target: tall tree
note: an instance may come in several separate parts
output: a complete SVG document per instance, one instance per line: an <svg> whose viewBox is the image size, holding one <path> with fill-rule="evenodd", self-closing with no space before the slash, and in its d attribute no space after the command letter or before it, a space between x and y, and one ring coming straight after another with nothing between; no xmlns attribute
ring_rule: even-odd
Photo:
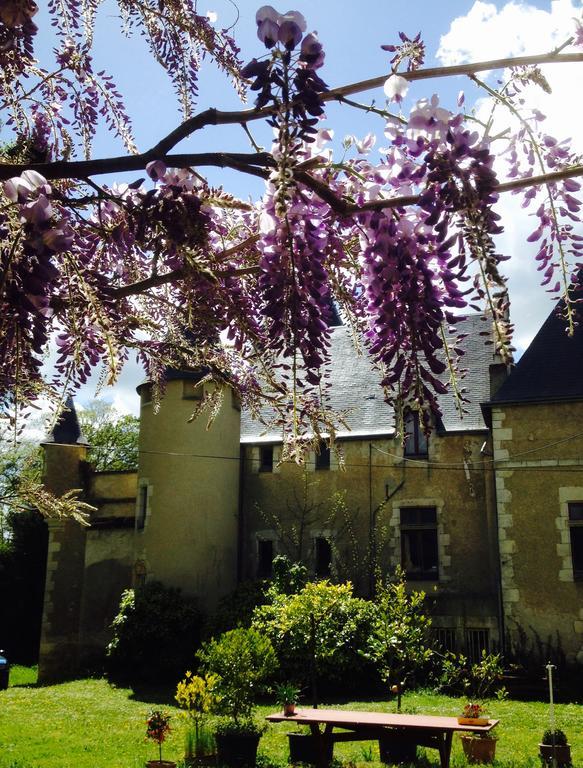
<svg viewBox="0 0 583 768"><path fill-rule="evenodd" d="M49 16L58 38L54 62L42 66L35 58L39 34L34 0L8 0L0 6L0 114L9 131L1 165L0 328L0 404L13 414L32 398L82 384L96 365L105 365L105 379L113 384L130 353L139 356L158 398L167 367L199 367L220 392L228 383L254 411L266 395L286 436L283 458L301 460L310 443L316 447L324 433L332 437L341 416L330 411L325 387L332 301L339 305L374 364L382 368L386 401L418 411L427 431L440 410L435 395L449 385L460 409L463 405L456 317L470 307L487 312L495 346L503 361L511 361L511 325L501 256L493 240L503 227L495 207L501 193L519 192L536 217L532 235L545 285L559 297L569 334L576 328L575 289L580 280L581 250L579 182L583 166L568 144L548 135L541 112L528 108L526 85L547 86L541 65L583 61L583 27L578 20L558 46L546 54L438 68L424 68L424 40L402 34L386 46L388 75L331 88L323 81L324 45L297 11L281 14L268 5L257 10L258 57L243 66L230 30L217 30L192 0L116 0L126 34L141 34L153 57L169 75L183 111L184 121L144 152L137 149L122 97L108 72L94 72L93 25L104 6L94 0L48 3ZM502 133L458 107L450 111L434 97L419 101L406 116L398 109L410 82L464 75L491 100L492 112L506 111L512 121ZM375 159L372 138L348 142L343 157L334 157L321 122L329 101L378 115L388 148ZM249 125L261 119L275 129L272 151L260 150L251 139L250 151L185 152L180 142L207 128ZM200 61L206 56L231 78L240 95L249 89L256 94L255 107L238 111L194 110ZM264 198L252 205L210 185L200 173L207 166L225 167L266 180ZM91 146L101 122L122 140L126 154L93 160ZM101 174L145 170L149 178L118 186L98 181ZM384 84L386 106L359 104L353 96ZM479 78L483 71L506 68L510 79L493 89ZM55 374L45 378L43 364L51 338L58 347ZM505 169L494 163L500 152L509 160ZM216 393L206 403L217 408Z"/></svg>
<svg viewBox="0 0 583 768"><path fill-rule="evenodd" d="M78 417L82 432L89 444L88 459L96 471L108 471L131 470L137 469L138 459L138 445L139 419L129 414L123 415L118 413L114 407L104 401L93 400L84 408L78 410Z"/></svg>

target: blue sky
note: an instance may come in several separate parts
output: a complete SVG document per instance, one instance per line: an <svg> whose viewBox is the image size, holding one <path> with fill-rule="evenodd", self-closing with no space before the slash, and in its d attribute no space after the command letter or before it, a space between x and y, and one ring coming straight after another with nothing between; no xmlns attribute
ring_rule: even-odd
<svg viewBox="0 0 583 768"><path fill-rule="evenodd" d="M572 17L581 16L582 0L538 0L531 3L472 0L397 2L393 0L361 0L354 2L296 0L288 6L274 5L279 11L298 10L304 14L310 31L316 30L326 50L326 62L320 74L330 87L376 76L388 71L390 55L380 49L380 45L398 41L399 30L413 36L420 31L427 47L426 67L528 53L544 53L566 38ZM119 33L114 3L106 0L100 10L95 42L95 70L105 69L114 75L132 118L138 147L144 151L181 121L167 77L151 59L139 37L128 40ZM551 308L547 295L538 286L532 259L532 247L524 245L525 236L534 228L520 211L515 198L506 197L500 204L508 223L506 232L500 240L500 249L514 255L509 269L517 347L524 349ZM547 68L556 93L539 104L551 117L551 127L560 139L568 135L569 127L582 125L582 105L571 95L580 90L580 65ZM326 125L334 129L337 146L346 133L361 136L372 130L381 137L377 146L383 146L381 119L337 104L328 106ZM214 150L249 151L249 143L240 127L207 128L181 144L178 150L195 152ZM238 109L238 99L227 79L208 61L202 69L198 108ZM466 78L432 80L411 87L404 110L415 100L436 92L444 105L455 110L455 101L460 88L467 92L466 107L473 105L478 95ZM263 55L265 49L256 36L255 12L259 4L243 0L237 4L239 17L234 30L245 61ZM209 180L242 197L261 195L261 182L228 171L210 171ZM137 408L133 391L140 374L129 367L116 391L102 393L124 410ZM199 4L199 12L213 11L218 15L217 26L231 26L238 14L229 0L211 0ZM54 44L43 2L37 19L40 29L38 54L42 61ZM123 153L121 143L102 130L95 144L94 156L99 157ZM354 97L364 103L385 104L382 89ZM271 132L253 124L252 130L259 144L270 146ZM80 400L93 396L92 385L80 392ZM582 151L580 130L575 131Z"/></svg>

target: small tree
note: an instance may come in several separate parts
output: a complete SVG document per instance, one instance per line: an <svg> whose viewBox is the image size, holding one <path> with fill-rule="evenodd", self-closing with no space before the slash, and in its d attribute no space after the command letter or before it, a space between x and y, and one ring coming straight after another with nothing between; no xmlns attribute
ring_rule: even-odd
<svg viewBox="0 0 583 768"><path fill-rule="evenodd" d="M274 673L277 666L277 660L271 641L264 635L254 629L237 628L203 644L197 655L205 672L217 677L213 689L216 695L216 703L215 708L218 713L228 716L236 728L253 729L251 718L256 699L267 679Z"/></svg>
<svg viewBox="0 0 583 768"><path fill-rule="evenodd" d="M256 609L253 625L271 638L282 664L289 667L285 673L301 682L310 684L313 706L317 707L318 701L317 682L323 670L330 676L339 676L350 669L354 672L354 663L357 659L357 648L364 648L370 626L371 604L366 601L353 597L351 583L335 585L325 580L307 583L297 594L289 594L272 592L272 602Z"/></svg>
<svg viewBox="0 0 583 768"><path fill-rule="evenodd" d="M429 632L432 620L425 614L425 593L421 591L408 591L403 571L399 568L396 572L394 580L378 580L372 630L364 656L376 664L384 683L392 683L392 688L397 694L397 707L400 711L403 686L412 676L430 660L432 653L429 643Z"/></svg>

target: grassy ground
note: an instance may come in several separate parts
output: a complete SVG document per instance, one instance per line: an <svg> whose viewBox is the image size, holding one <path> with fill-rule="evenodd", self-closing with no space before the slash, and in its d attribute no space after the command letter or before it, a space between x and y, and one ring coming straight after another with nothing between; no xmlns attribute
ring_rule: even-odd
<svg viewBox="0 0 583 768"><path fill-rule="evenodd" d="M145 719L151 707L161 706L172 711L174 728L164 748L164 757L179 761L183 747L183 726L179 712L172 704L170 696L157 693L139 697L128 690L109 686L104 680L86 679L50 686L35 686L36 670L14 667L11 671L11 688L0 692L0 768L142 768L146 760L157 758L155 745L144 741ZM540 768L537 743L548 722L548 705L536 702L507 701L489 703L489 715L500 719L496 766L500 768ZM583 707L571 703L556 706L557 725L567 732L572 748L573 766L583 766ZM422 692L405 695L403 710L427 714L457 715L462 707L459 700ZM335 745L335 757L353 764L352 768L379 768L378 749L375 741ZM287 758L287 723L270 725L260 744L260 751L269 762L285 765ZM376 701L333 704L346 708L393 712L394 705ZM452 767L459 768L466 765L457 736L454 740ZM429 750L424 768L439 766L437 752ZM272 704L265 704L258 709L259 718L275 710Z"/></svg>

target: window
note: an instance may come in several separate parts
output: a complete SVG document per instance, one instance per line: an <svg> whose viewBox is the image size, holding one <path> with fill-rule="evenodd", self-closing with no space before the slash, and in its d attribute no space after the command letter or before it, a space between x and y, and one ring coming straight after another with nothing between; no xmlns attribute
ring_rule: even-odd
<svg viewBox="0 0 583 768"><path fill-rule="evenodd" d="M266 539L257 539L257 578L268 578L272 576L272 568L274 553L274 544L272 540Z"/></svg>
<svg viewBox="0 0 583 768"><path fill-rule="evenodd" d="M443 653L448 652L457 653L457 634L454 628L435 627L433 632L435 643L440 648Z"/></svg>
<svg viewBox="0 0 583 768"><path fill-rule="evenodd" d="M259 469L260 472L273 472L273 446L260 446Z"/></svg>
<svg viewBox="0 0 583 768"><path fill-rule="evenodd" d="M418 413L407 409L404 415L404 456L428 457L428 442L427 437L423 432Z"/></svg>
<svg viewBox="0 0 583 768"><path fill-rule="evenodd" d="M438 547L437 516L436 507L413 507L400 510L401 538L401 564L408 579L413 580L438 580Z"/></svg>
<svg viewBox="0 0 583 768"><path fill-rule="evenodd" d="M314 550L315 562L314 569L316 577L325 578L331 576L332 554L332 548L329 540L323 536L318 536L314 538Z"/></svg>
<svg viewBox="0 0 583 768"><path fill-rule="evenodd" d="M569 521L571 550L574 580L583 580L583 502L568 503Z"/></svg>
<svg viewBox="0 0 583 768"><path fill-rule="evenodd" d="M321 443L319 447L319 451L315 454L315 470L330 470L330 448L325 443Z"/></svg>
<svg viewBox="0 0 583 768"><path fill-rule="evenodd" d="M139 488L138 509L137 513L136 526L138 530L144 530L148 504L148 485L141 485Z"/></svg>
<svg viewBox="0 0 583 768"><path fill-rule="evenodd" d="M475 629L467 628L465 634L466 654L469 661L473 664L480 662L482 658L483 653L490 654L490 633L489 629Z"/></svg>

